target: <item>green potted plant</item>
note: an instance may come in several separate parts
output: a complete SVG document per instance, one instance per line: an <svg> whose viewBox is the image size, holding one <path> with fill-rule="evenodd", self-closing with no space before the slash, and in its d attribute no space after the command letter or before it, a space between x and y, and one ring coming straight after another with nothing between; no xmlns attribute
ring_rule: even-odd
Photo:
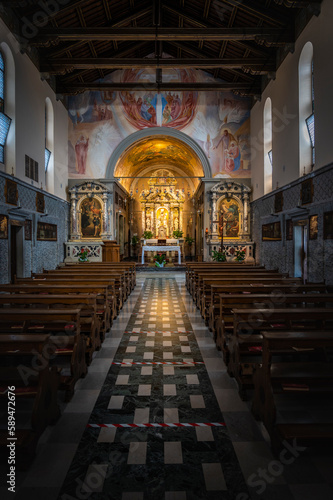
<svg viewBox="0 0 333 500"><path fill-rule="evenodd" d="M89 262L88 257L88 249L81 248L81 253L79 255L78 261L81 262Z"/></svg>
<svg viewBox="0 0 333 500"><path fill-rule="evenodd" d="M142 236L142 238L147 239L152 239L153 237L153 233L151 231L147 230L145 231L144 232Z"/></svg>
<svg viewBox="0 0 333 500"><path fill-rule="evenodd" d="M137 234L134 234L131 239L131 244L133 248L134 256L136 256L136 249L139 242L139 238L138 238Z"/></svg>
<svg viewBox="0 0 333 500"><path fill-rule="evenodd" d="M174 238L177 239L182 238L183 236L183 231L179 230L174 230L173 233Z"/></svg>
<svg viewBox="0 0 333 500"><path fill-rule="evenodd" d="M220 262L225 262L226 260L226 256L225 252L213 250L212 253L212 255L213 261Z"/></svg>
<svg viewBox="0 0 333 500"><path fill-rule="evenodd" d="M190 236L186 236L185 239L185 243L188 245L189 249L189 255L185 257L185 260L192 260L192 253L191 251L192 245L194 242L194 238Z"/></svg>
<svg viewBox="0 0 333 500"><path fill-rule="evenodd" d="M243 262L245 259L245 250L237 250L235 253L235 260L238 262Z"/></svg>
<svg viewBox="0 0 333 500"><path fill-rule="evenodd" d="M160 252L154 256L155 266L159 268L163 268L166 263L166 254Z"/></svg>

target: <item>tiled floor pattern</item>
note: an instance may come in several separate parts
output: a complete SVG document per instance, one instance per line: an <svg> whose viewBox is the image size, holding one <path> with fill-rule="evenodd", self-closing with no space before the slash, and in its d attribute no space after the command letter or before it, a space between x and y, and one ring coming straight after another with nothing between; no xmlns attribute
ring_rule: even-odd
<svg viewBox="0 0 333 500"><path fill-rule="evenodd" d="M333 500L333 459L330 446L326 451L289 451L286 456L287 463L272 455L261 427L252 417L249 404L240 400L234 380L227 375L226 368L209 332L185 287L183 273L170 274L158 271L158 279L154 273L141 273L137 277L137 285L108 333L101 350L95 354L86 378L78 381L72 401L62 407L62 415L55 426L49 426L40 439L36 456L28 471L16 471L17 494L8 494L4 479L0 486L0 498L20 500L152 500L213 499L249 500ZM119 429L109 428L87 429L87 423L145 423L222 421L226 422L226 429L204 427L185 429ZM192 367L165 365L131 365L123 367L111 363L127 360L134 362L173 362L186 359L201 360L205 364ZM5 478L6 470L4 461L0 466L1 477ZM248 493L243 478L248 486Z"/></svg>
<svg viewBox="0 0 333 500"><path fill-rule="evenodd" d="M136 363L149 363L124 365L112 364L89 420L89 424L196 423L223 422L223 418L204 364L194 364L203 360L175 279L171 278L147 279L129 320L115 357L115 362ZM160 498L230 500L247 491L244 479L229 435L225 427L192 427L143 428L119 429L103 427L88 428L84 433L63 487L63 492L74 496L79 482L83 492L92 494L94 499L156 499ZM183 361L188 364L170 364ZM150 362L169 363L155 365Z"/></svg>

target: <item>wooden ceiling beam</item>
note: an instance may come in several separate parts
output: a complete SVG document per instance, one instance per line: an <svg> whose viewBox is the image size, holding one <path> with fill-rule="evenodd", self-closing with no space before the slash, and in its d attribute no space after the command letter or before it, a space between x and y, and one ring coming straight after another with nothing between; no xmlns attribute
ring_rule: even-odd
<svg viewBox="0 0 333 500"><path fill-rule="evenodd" d="M135 51L141 49L145 46L146 46L148 42L141 42L133 46L132 44L131 46L126 48L127 49L120 50L115 53L114 54L115 57L120 58L125 57L131 55ZM76 71L75 74L71 74L67 76L66 75L65 81L71 81L80 76L83 76L87 74L91 71L91 68L81 71ZM64 74L68 73L64 67L63 75ZM72 69L69 70L72 71Z"/></svg>
<svg viewBox="0 0 333 500"><path fill-rule="evenodd" d="M168 91L219 91L232 92L244 95L260 95L261 91L260 85L256 84L250 85L244 82L240 83L213 83L209 82L205 83L177 83L171 82L158 84L154 83L142 83L138 82L128 83L100 83L82 83L62 84L57 84L57 94L72 94L81 93L85 91L106 91L110 90L115 91Z"/></svg>
<svg viewBox="0 0 333 500"><path fill-rule="evenodd" d="M93 57L89 58L67 58L55 59L41 64L41 72L46 73L57 73L61 74L64 68L83 69L111 69L156 67L173 68L197 68L206 69L217 68L221 69L228 68L249 68L254 71L261 71L270 72L276 69L275 63L268 63L259 58L237 58L233 59L205 58L201 59L197 58L183 58L179 59L175 58L167 58L163 59L151 58L110 58Z"/></svg>
<svg viewBox="0 0 333 500"><path fill-rule="evenodd" d="M185 40L189 41L200 40L226 41L239 40L254 40L259 42L262 40L266 43L274 45L280 45L294 42L294 37L291 31L282 30L274 28L260 27L253 27L211 28L183 28L163 27L159 28L157 34L155 28L147 28L143 27L137 28L122 28L106 27L90 28L87 27L83 28L49 28L41 29L39 35L30 41L31 45L50 45L59 43L61 41L76 41L80 40L93 41L111 41L115 40L124 41L132 41L145 40L153 41L157 40L161 41L166 40Z"/></svg>
<svg viewBox="0 0 333 500"><path fill-rule="evenodd" d="M243 0L222 0L227 4L233 7L236 7L240 10L248 14L256 17L266 22L272 23L276 25L285 26L289 22L285 15L277 9L275 9L272 7L268 8L263 6L262 3L252 0L246 0L246 2Z"/></svg>

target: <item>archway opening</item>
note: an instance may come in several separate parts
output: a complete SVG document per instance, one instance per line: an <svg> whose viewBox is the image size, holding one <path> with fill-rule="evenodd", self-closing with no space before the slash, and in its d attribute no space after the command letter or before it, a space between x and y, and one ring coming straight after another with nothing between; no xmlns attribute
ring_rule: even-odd
<svg viewBox="0 0 333 500"><path fill-rule="evenodd" d="M131 202L130 207L131 234L137 234L140 238L147 230L156 238L174 238L174 231L182 232L184 236L192 236L194 215L193 197L200 183L201 179L205 177L205 171L200 156L190 145L179 138L168 134L148 134L125 147L119 156L114 168L113 176L129 193Z"/></svg>

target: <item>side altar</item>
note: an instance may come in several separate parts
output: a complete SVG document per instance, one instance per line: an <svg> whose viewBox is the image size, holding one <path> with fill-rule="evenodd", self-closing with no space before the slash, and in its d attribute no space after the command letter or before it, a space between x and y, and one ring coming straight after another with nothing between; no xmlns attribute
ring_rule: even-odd
<svg viewBox="0 0 333 500"><path fill-rule="evenodd" d="M70 223L70 241L66 242L66 253L65 262L72 262L77 261L82 251L88 251L87 257L89 261L95 262L102 261L119 261L119 246L116 241L112 241L112 222L111 218L112 214L112 193L106 186L99 182L95 181L87 181L73 187L69 191L71 196Z"/></svg>
<svg viewBox="0 0 333 500"><path fill-rule="evenodd" d="M221 251L225 253L227 261L233 261L237 251L245 251L245 261L249 263L254 262L254 243L250 237L250 207L249 200L251 189L246 185L230 180L218 182L210 191L210 204L208 209L209 221L209 229L206 230L206 244L208 244L210 260L212 260L213 251Z"/></svg>

